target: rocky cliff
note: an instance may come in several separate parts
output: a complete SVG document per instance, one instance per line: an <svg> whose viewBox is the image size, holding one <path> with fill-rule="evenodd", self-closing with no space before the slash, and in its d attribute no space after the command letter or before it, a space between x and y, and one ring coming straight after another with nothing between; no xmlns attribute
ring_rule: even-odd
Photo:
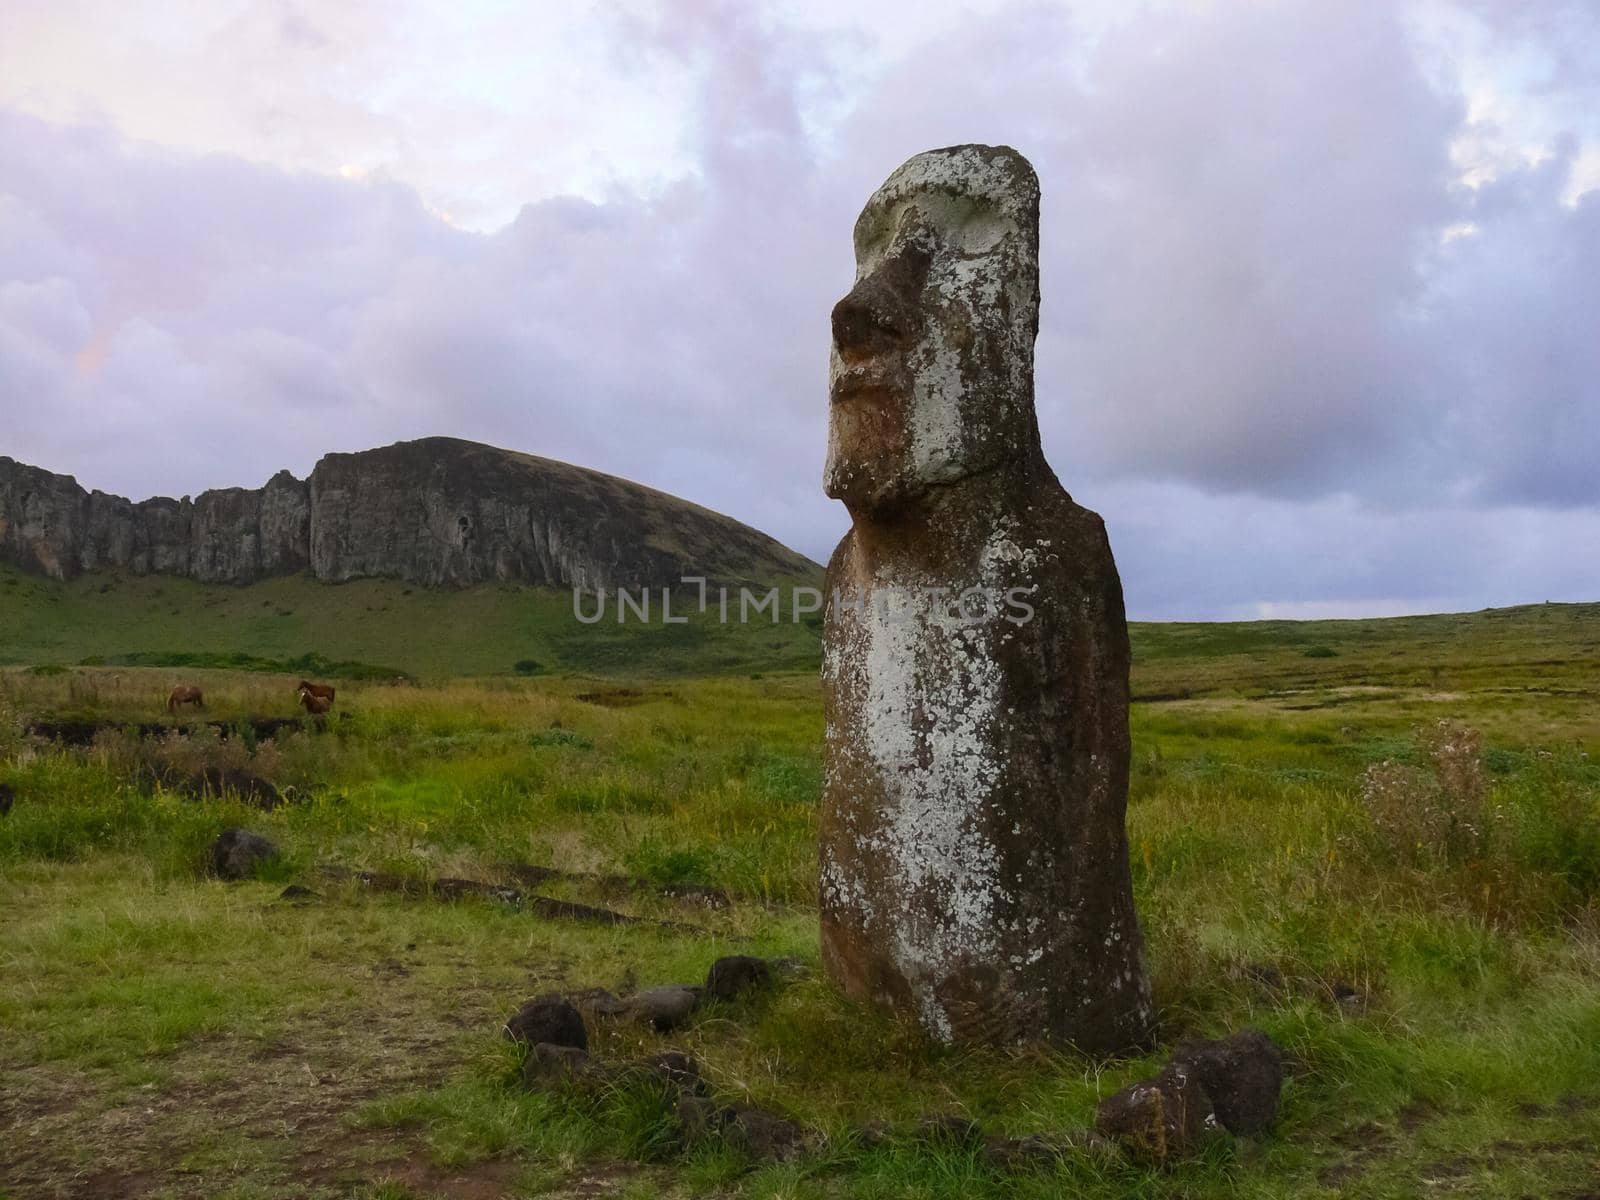
<svg viewBox="0 0 1600 1200"><path fill-rule="evenodd" d="M74 479L0 457L0 560L60 579L104 568L186 576L203 582L240 584L306 570L328 583L363 577L392 577L427 586L458 586L490 581L513 581L584 589L670 585L686 574L735 584L818 574L817 565L739 522L642 485L564 463L450 438L430 438L358 453L326 455L303 482L283 470L258 489L226 488L179 500L157 497L137 503L98 491L86 492Z"/></svg>

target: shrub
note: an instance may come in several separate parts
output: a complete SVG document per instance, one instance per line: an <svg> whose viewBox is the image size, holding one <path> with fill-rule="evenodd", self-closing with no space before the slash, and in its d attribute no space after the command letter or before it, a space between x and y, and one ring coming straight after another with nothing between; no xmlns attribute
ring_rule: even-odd
<svg viewBox="0 0 1600 1200"><path fill-rule="evenodd" d="M1303 657L1312 658L1330 658L1338 656L1336 651L1330 647L1322 645L1318 645L1310 647L1303 652Z"/></svg>
<svg viewBox="0 0 1600 1200"><path fill-rule="evenodd" d="M1402 861L1419 866L1458 865L1485 852L1489 834L1488 791L1481 755L1481 736L1474 730L1445 720L1417 732L1416 740L1423 766L1387 760L1369 766L1362 782L1361 800L1381 841Z"/></svg>
<svg viewBox="0 0 1600 1200"><path fill-rule="evenodd" d="M520 675L534 675L542 673L544 669L541 663L532 659L523 659L517 661L513 666L514 671Z"/></svg>

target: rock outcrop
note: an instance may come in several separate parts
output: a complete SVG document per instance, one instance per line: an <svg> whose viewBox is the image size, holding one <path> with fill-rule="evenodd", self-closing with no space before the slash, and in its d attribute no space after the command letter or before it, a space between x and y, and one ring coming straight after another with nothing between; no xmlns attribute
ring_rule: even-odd
<svg viewBox="0 0 1600 1200"><path fill-rule="evenodd" d="M432 587L507 581L585 589L673 585L686 574L733 584L815 576L815 565L747 526L659 491L584 468L450 438L430 438L358 453L326 455L304 482L282 470L259 489L228 488L177 499L158 497L137 503L98 491L86 492L74 479L0 457L0 561L59 579L102 568L181 576L208 583L242 584L308 570L325 583L384 576Z"/></svg>
<svg viewBox="0 0 1600 1200"><path fill-rule="evenodd" d="M1071 501L1043 458L1035 415L1032 374L1038 307L1038 183L1027 161L1008 147L960 146L916 156L898 169L868 203L856 224L857 282L834 309L826 493L845 502L854 523L826 569L830 603L824 632L825 778L820 824L822 959L828 974L846 994L908 1015L940 1041L1050 1040L1094 1053L1120 1052L1148 1040L1154 1015L1133 901L1125 823L1129 763L1128 686L1130 653L1121 587L1101 518Z"/></svg>

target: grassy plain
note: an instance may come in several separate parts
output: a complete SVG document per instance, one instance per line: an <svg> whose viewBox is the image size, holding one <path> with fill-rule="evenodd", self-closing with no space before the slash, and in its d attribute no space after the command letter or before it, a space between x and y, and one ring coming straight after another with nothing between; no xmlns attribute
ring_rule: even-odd
<svg viewBox="0 0 1600 1200"><path fill-rule="evenodd" d="M814 676L773 670L678 678L677 660L639 651L640 668L515 677L520 637L503 637L459 678L394 653L394 635L320 626L292 599L303 633L287 641L237 623L254 589L227 590L214 604L228 619L170 613L86 631L81 615L112 608L87 584L81 594L27 604L27 635L0 643L21 665L0 670L0 782L16 792L0 836L0 1194L13 1197L836 1196L1585 1196L1600 1180L1600 606L1554 606L1394 621L1136 627L1132 859L1165 1042L1261 1025L1293 1056L1278 1130L1259 1141L1218 1144L1199 1161L1163 1170L1082 1153L1044 1169L998 1170L968 1149L919 1143L908 1132L922 1114L960 1111L991 1131L1017 1135L1087 1126L1098 1098L1152 1069L1160 1057L1105 1063L1041 1051L946 1050L836 997L816 975L814 820L822 724ZM670 1046L694 1053L720 1094L776 1108L829 1135L824 1147L794 1165L755 1167L726 1145L679 1148L661 1096L623 1088L595 1100L519 1090L498 1023L526 997L553 989L697 981L726 952L798 956L813 975L746 1004L708 1008L671 1037L616 1026L597 1030L596 1050L610 1059ZM155 745L105 733L87 750L45 745L18 732L31 717L158 719L160 696L178 679L201 681L213 719L290 713L295 674L69 664L89 656L169 652L196 629L206 651L286 658L305 651L419 672L425 687L340 682L341 719L253 745L201 736ZM569 884L550 893L674 923L615 927L543 919L499 904L377 894L320 876L318 864L509 882L508 861L724 887L734 905L708 912L646 890ZM244 765L284 787L293 801L271 811L139 785L149 760ZM286 852L255 880L227 885L204 876L204 847L232 823L264 832ZM1476 730L1477 800L1428 753L1439 720ZM1477 823L1466 849L1402 818L1454 802ZM1374 808L1369 770L1388 761L1410 807ZM870 1148L851 1132L874 1120L899 1132ZM276 899L290 881L318 893L308 904ZM374 603L336 588L338 606Z"/></svg>

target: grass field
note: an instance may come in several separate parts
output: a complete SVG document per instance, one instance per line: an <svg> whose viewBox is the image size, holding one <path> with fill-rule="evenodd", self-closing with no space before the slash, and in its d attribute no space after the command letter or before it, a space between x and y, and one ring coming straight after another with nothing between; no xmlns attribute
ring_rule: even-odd
<svg viewBox="0 0 1600 1200"><path fill-rule="evenodd" d="M87 660L118 664L219 660L233 655L287 661L314 654L353 673L384 677L405 674L427 680L524 673L594 673L628 677L807 670L820 660L820 619L772 622L769 607L745 624L720 622L693 610L694 587L674 595L674 624L662 623L657 592L650 623L639 622L633 609L617 623L614 596L603 621L585 625L574 619L571 593L516 584L487 585L458 590L416 588L394 580L363 580L337 585L320 584L308 576L286 576L243 587L209 586L178 578L99 573L58 582L0 566L0 664L75 665ZM785 612L792 612L792 580L778 580ZM594 596L585 596L582 611L594 614Z"/></svg>
<svg viewBox="0 0 1600 1200"><path fill-rule="evenodd" d="M1086 1151L1037 1168L999 1170L969 1148L920 1142L910 1132L925 1114L962 1112L993 1133L1065 1132L1089 1125L1097 1099L1154 1068L1161 1056L1104 1064L1040 1050L947 1050L837 998L817 976L814 821L822 725L815 676L781 669L815 653L792 626L767 662L748 632L729 636L728 660L690 678L693 653L617 646L576 667L559 659L559 614L525 591L404 595L398 584L325 588L294 580L214 593L149 579L51 584L1 581L0 672L0 779L16 796L0 827L0 1192L9 1197L984 1196L1587 1196L1600 1183L1600 606L1553 606L1391 621L1137 626L1130 840L1164 1043L1259 1024L1292 1056L1281 1121L1270 1137L1215 1145L1198 1161L1160 1170ZM553 989L694 982L723 953L797 956L812 974L747 1003L709 1007L670 1037L619 1025L596 1029L595 1052L611 1060L669 1046L690 1051L720 1094L778 1109L827 1136L799 1163L760 1166L723 1143L678 1146L664 1097L637 1085L594 1096L522 1091L498 1023L527 997ZM265 741L205 734L150 743L110 732L75 750L23 737L26 721L46 717L158 720L164 691L180 678L204 684L213 720L291 713L295 673L76 663L182 650L284 660L306 653L421 675L422 687L342 679L339 720ZM507 882L514 862L725 888L734 904L712 911L643 888L565 883L549 893L668 922L616 927L541 917L491 902L378 893L319 874L319 865ZM152 765L187 772L205 764L246 768L276 783L293 801L269 812L149 784ZM285 854L242 884L206 878L203 853L218 830L239 823L275 839ZM511 663L544 654L552 672L521 679ZM888 1122L889 1140L871 1146L855 1135L868 1122ZM318 893L308 904L276 898L293 881Z"/></svg>

